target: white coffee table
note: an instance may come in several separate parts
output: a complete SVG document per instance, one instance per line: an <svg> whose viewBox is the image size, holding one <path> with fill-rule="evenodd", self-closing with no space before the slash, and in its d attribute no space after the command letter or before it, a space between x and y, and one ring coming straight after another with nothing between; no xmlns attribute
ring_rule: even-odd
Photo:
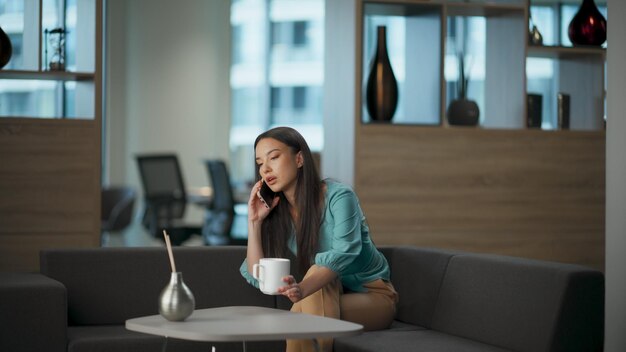
<svg viewBox="0 0 626 352"><path fill-rule="evenodd" d="M162 336L195 341L222 342L240 341L244 343L245 352L245 341L263 341L293 339L313 339L317 338L350 336L360 334L363 329L362 325L336 319L263 307L249 306L232 306L215 308L195 310L192 315L182 322L171 322L158 315L135 318L127 320L125 325L128 330Z"/></svg>

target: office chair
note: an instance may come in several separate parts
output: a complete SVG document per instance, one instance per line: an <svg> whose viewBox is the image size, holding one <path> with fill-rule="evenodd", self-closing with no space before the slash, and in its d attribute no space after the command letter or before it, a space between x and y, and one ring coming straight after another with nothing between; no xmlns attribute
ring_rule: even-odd
<svg viewBox="0 0 626 352"><path fill-rule="evenodd" d="M133 210L136 197L135 191L129 187L103 187L101 191L101 231L105 232L120 231L126 228L131 223Z"/></svg>
<svg viewBox="0 0 626 352"><path fill-rule="evenodd" d="M163 154L161 155L138 155L136 158L138 165L144 192L145 211L142 223L154 237L163 239L162 231L166 229L173 245L179 245L186 240L193 234L201 234L201 225L184 224L183 220L187 204L186 191L181 169L176 154Z"/></svg>
<svg viewBox="0 0 626 352"><path fill-rule="evenodd" d="M202 229L202 235L205 243L209 245L247 245L247 239L243 238L234 238L232 235L232 230L235 213L234 207L235 203L229 173L225 162L221 160L207 160L205 163L212 187L213 191L213 195L211 205L207 208Z"/></svg>

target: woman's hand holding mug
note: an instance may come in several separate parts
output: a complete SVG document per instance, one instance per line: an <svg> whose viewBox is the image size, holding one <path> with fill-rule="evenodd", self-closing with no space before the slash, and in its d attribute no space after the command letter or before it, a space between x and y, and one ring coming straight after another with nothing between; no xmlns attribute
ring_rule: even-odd
<svg viewBox="0 0 626 352"><path fill-rule="evenodd" d="M294 278L290 274L290 260L283 258L261 258L259 263L253 265L253 269L252 276L258 280L260 290L264 293L270 295L277 295L282 294L280 291L283 285L285 278L290 277Z"/></svg>
<svg viewBox="0 0 626 352"><path fill-rule="evenodd" d="M292 275L289 275L282 278L282 280L288 285L283 286L278 289L278 293L283 295L290 299L294 303L298 302L303 298L302 291L300 286Z"/></svg>

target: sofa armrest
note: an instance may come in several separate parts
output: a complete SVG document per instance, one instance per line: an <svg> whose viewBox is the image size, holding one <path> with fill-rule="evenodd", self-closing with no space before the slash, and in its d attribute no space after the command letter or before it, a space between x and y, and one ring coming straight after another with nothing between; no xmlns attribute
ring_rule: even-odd
<svg viewBox="0 0 626 352"><path fill-rule="evenodd" d="M67 338L67 297L66 288L59 282L38 273L0 273L0 351L24 352L37 351L62 352L66 350Z"/></svg>
<svg viewBox="0 0 626 352"><path fill-rule="evenodd" d="M560 311L556 324L551 347L551 351L581 351L602 352L604 344L605 281L604 273L591 269L587 270L582 269L568 275L567 287L563 295Z"/></svg>

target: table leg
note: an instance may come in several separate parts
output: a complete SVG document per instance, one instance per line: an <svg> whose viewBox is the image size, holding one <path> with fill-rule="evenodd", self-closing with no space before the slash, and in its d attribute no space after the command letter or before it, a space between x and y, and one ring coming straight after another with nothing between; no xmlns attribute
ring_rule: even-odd
<svg viewBox="0 0 626 352"><path fill-rule="evenodd" d="M320 352L320 347L318 342L316 338L312 339L313 345L316 352Z"/></svg>
<svg viewBox="0 0 626 352"><path fill-rule="evenodd" d="M243 352L246 352L246 341L244 341L242 342L243 346Z"/></svg>
<svg viewBox="0 0 626 352"><path fill-rule="evenodd" d="M165 335L164 342L162 349L162 352L166 352L168 340L168 337L166 336Z"/></svg>

